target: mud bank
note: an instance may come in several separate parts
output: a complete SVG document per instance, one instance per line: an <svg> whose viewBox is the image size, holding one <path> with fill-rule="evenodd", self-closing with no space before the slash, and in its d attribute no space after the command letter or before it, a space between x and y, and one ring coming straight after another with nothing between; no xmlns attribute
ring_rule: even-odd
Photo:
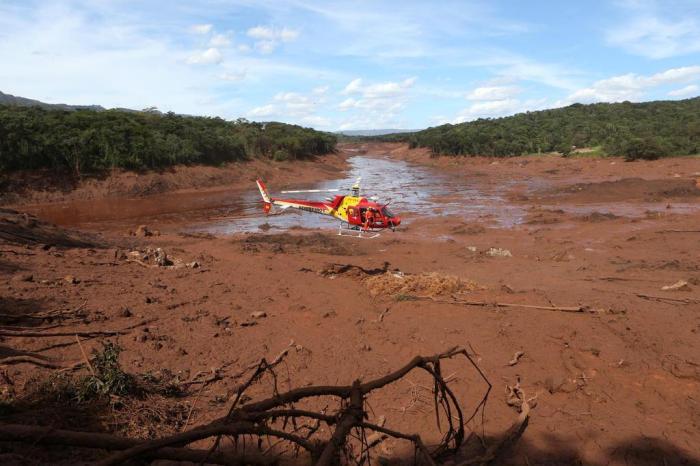
<svg viewBox="0 0 700 466"><path fill-rule="evenodd" d="M77 178L69 174L58 174L48 171L16 172L5 174L0 179L0 205L14 207L38 204L106 199L141 198L171 192L189 192L216 189L237 189L259 176L282 185L290 182L305 181L310 182L333 178L337 172L344 169L344 153L340 152L318 157L311 160L288 162L278 162L258 160L232 163L218 167L210 166L177 166L157 171L139 172L116 170L98 175Z"/></svg>

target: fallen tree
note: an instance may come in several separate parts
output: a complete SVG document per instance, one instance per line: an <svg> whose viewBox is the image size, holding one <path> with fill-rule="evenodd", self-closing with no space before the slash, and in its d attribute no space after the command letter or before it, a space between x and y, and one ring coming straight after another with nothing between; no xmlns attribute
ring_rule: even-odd
<svg viewBox="0 0 700 466"><path fill-rule="evenodd" d="M273 396L259 401L243 404L245 392L265 375L271 375L276 382L274 367L283 360L280 356L270 363L262 359L248 380L237 387L228 414L213 421L177 434L153 440L127 439L103 433L76 432L36 426L12 425L0 426L0 441L28 442L34 444L54 444L114 451L98 463L103 466L122 464L135 459L166 459L221 464L245 464L266 465L280 460L290 452L271 447L262 451L262 439L272 439L291 447L293 455L301 455L313 464L327 466L341 461L352 462L359 458L369 459L369 450L377 443L369 432L407 441L414 445L416 461L432 465L438 460L456 452L465 441L465 426L485 408L492 385L466 350L461 348L453 348L431 356L417 356L401 368L382 377L365 382L357 380L350 386L309 386L278 393L275 387ZM366 401L368 395L402 379L414 370L420 370L429 375L433 383L432 393L437 425L443 436L437 445L428 446L418 434L402 432L369 422ZM457 357L463 357L476 372L485 385L484 394L469 416L465 415L455 394L442 374L441 361ZM320 410L300 409L294 404L329 398L337 401L337 408ZM213 440L209 450L187 448L187 445L207 439ZM233 448L221 449L224 437L231 439ZM324 423L329 429L319 429Z"/></svg>

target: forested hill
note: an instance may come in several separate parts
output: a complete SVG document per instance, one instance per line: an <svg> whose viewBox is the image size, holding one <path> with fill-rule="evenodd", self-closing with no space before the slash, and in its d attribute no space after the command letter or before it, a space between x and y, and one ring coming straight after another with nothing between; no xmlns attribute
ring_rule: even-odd
<svg viewBox="0 0 700 466"><path fill-rule="evenodd" d="M68 169L76 174L113 168L145 169L192 163L217 164L256 157L265 157L278 160L304 158L334 151L337 136L308 128L280 123L257 123L244 120L228 121L218 118L197 117L168 114L114 110L99 111L80 109L71 111L28 107L0 105L0 170L47 168Z"/></svg>
<svg viewBox="0 0 700 466"><path fill-rule="evenodd" d="M509 117L494 119L483 119L455 125L448 124L405 135L388 136L384 139L408 141L412 147L429 147L434 153L458 155L510 156L546 152L560 152L568 156L573 147L599 147L604 154L625 156L630 159L663 157L669 155L700 154L700 97L678 101L659 101L643 103L602 103L586 105L577 104L557 109L523 113Z"/></svg>

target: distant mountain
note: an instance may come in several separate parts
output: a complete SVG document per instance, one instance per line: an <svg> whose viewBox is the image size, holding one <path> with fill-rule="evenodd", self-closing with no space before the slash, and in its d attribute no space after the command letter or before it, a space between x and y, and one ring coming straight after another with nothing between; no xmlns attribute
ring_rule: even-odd
<svg viewBox="0 0 700 466"><path fill-rule="evenodd" d="M413 133L414 132L421 131L417 129L369 129L365 130L350 130L338 131L335 133L347 136L379 136L391 134Z"/></svg>
<svg viewBox="0 0 700 466"><path fill-rule="evenodd" d="M105 110L105 108L98 105L80 105L58 104L51 104L32 99L10 95L11 94L6 94L0 91L0 105L4 105L28 107L40 107L45 109L64 110L73 111L71 110L85 109L99 111Z"/></svg>

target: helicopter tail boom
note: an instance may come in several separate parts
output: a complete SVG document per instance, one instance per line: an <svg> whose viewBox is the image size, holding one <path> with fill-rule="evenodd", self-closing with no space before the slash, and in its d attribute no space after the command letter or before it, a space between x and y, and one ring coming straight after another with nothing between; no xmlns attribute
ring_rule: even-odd
<svg viewBox="0 0 700 466"><path fill-rule="evenodd" d="M268 204L272 202L270 197L267 191L266 187L262 181L263 180L257 179L256 182L264 202Z"/></svg>

